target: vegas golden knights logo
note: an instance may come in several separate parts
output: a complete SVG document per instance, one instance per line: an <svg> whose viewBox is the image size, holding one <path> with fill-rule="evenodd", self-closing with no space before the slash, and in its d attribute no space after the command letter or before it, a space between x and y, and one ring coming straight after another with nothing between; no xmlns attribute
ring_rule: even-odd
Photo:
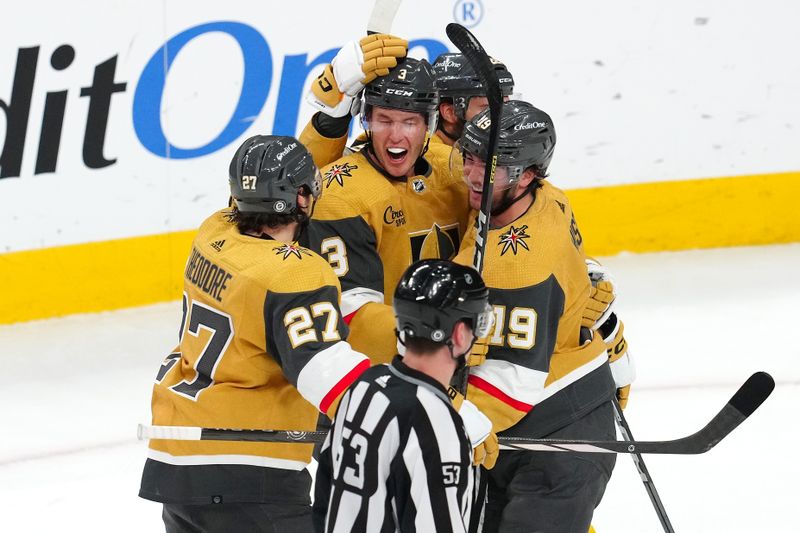
<svg viewBox="0 0 800 533"><path fill-rule="evenodd" d="M422 259L450 259L455 256L459 248L460 240L458 223L442 226L435 223L430 229L409 234L411 244L412 256L412 261L415 262Z"/></svg>

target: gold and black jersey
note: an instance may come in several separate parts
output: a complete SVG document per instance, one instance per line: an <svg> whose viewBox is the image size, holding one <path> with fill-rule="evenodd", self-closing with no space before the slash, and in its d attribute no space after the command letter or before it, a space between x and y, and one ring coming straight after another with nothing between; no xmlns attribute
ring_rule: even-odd
<svg viewBox="0 0 800 533"><path fill-rule="evenodd" d="M450 178L449 169L438 160L436 165L429 164L426 159L419 159L416 169L417 175L404 179L393 179L386 176L374 166L366 149L339 159L322 170L323 182L322 195L316 203L309 231L311 247L327 259L340 279L342 286L342 311L346 315L351 328L350 340L354 347L367 353L374 362L388 362L396 351L393 336L386 333L394 331L394 318L390 305L395 287L404 270L415 261L424 258L452 258L458 250L469 216L467 189L463 182Z"/></svg>
<svg viewBox="0 0 800 533"><path fill-rule="evenodd" d="M589 297L590 286L580 232L567 198L563 192L546 182L536 192L534 202L524 214L508 225L490 229L485 250L483 277L490 290L490 303L494 308L495 325L488 339L489 349L485 364L470 369L467 397L492 419L496 432L512 428L527 436L543 435L568 423L574 417L610 398L613 389L604 343L599 336L592 339L587 329L581 329L581 317ZM455 261L465 264L472 264L476 232L470 231Z"/></svg>
<svg viewBox="0 0 800 533"><path fill-rule="evenodd" d="M184 272L183 317L181 321L179 348L165 359L156 376L152 399L152 421L155 425L314 431L319 412L329 411L349 384L369 365L365 356L353 351L345 340L348 332L339 309L340 288L337 277L323 258L300 245L240 234L220 210L204 222L195 238ZM292 492L293 483L305 484L304 468L311 460L312 445L300 444L204 441L151 440L140 495L158 501L176 503L211 503L216 496L225 501L264 501L298 498L298 492ZM279 484L289 484L285 493Z"/></svg>

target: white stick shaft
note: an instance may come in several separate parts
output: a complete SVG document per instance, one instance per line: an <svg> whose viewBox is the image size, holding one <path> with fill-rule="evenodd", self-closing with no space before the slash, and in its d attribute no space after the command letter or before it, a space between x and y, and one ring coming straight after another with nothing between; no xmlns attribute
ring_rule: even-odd
<svg viewBox="0 0 800 533"><path fill-rule="evenodd" d="M201 436L202 428L198 427L168 426L151 426L140 424L138 426L137 436L138 440L155 439L184 440L201 440Z"/></svg>
<svg viewBox="0 0 800 533"><path fill-rule="evenodd" d="M368 33L381 33L385 34L390 33L393 21L400 4L402 0L375 0L374 6L367 26Z"/></svg>

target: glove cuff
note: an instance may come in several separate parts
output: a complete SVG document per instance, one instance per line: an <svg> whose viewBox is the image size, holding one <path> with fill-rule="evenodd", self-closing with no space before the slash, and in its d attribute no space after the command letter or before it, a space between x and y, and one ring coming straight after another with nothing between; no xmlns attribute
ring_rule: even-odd
<svg viewBox="0 0 800 533"><path fill-rule="evenodd" d="M362 67L364 61L362 49L359 41L352 41L345 44L333 59L332 64L333 73L337 83L342 93L352 97L356 95L364 86L363 84L364 74Z"/></svg>
<svg viewBox="0 0 800 533"><path fill-rule="evenodd" d="M462 419L469 439L470 439L473 449L480 445L491 434L492 428L492 423L473 403L468 400L464 399L458 412Z"/></svg>

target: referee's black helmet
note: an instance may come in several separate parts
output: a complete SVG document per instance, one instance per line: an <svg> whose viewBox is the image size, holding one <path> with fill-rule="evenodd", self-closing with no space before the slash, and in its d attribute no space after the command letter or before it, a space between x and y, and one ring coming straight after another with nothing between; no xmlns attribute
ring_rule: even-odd
<svg viewBox="0 0 800 533"><path fill-rule="evenodd" d="M493 313L488 303L488 289L478 272L471 267L460 265L448 260L427 259L416 262L407 269L401 278L394 294L393 306L396 318L397 330L401 340L413 337L424 339L436 343L449 344L456 323L460 321L467 322L477 338L483 337L488 334L492 323Z"/></svg>

